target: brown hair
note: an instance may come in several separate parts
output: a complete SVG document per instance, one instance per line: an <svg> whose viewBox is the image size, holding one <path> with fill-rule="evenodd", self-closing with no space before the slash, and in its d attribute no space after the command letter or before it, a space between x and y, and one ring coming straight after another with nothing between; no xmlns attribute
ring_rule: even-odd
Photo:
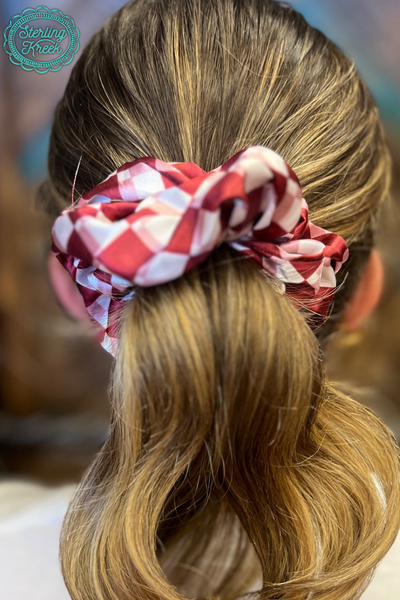
<svg viewBox="0 0 400 600"><path fill-rule="evenodd" d="M264 0L134 0L119 10L89 42L76 64L55 114L49 157L49 179L40 187L39 200L54 215L68 204L78 160L83 157L76 178L75 198L90 189L123 163L145 155L167 161L193 161L209 172L244 147L258 143L278 151L298 175L313 223L345 237L351 255L337 275L338 289L328 323L313 333L303 315L253 265L224 244L203 263L175 281L149 288L139 288L122 316L120 348L111 383L112 417L110 436L80 483L64 521L60 547L64 579L73 600L177 600L182 595L230 600L245 592L259 572L263 581L260 599L340 600L360 598L377 565L393 543L400 525L399 450L391 431L370 411L326 379L321 344L335 328L364 268L389 186L390 159L374 101L351 61L329 40L286 4Z"/></svg>

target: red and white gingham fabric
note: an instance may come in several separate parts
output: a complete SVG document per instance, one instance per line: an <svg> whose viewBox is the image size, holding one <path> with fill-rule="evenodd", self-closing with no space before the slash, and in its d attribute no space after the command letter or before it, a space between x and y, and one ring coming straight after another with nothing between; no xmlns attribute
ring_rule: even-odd
<svg viewBox="0 0 400 600"><path fill-rule="evenodd" d="M151 157L143 157L122 165L60 215L54 223L52 249L78 286L89 314L100 328L101 344L115 357L118 350L118 317L123 306L135 293L134 286L151 286L173 280L205 260L224 241L249 258L290 297L298 308L305 306L315 312L314 326L326 321L336 287L336 273L349 256L348 248L342 237L314 225L308 219L308 205L303 198L299 181L290 166L274 150L258 145L242 149L216 169L206 172L194 163L165 162Z"/></svg>

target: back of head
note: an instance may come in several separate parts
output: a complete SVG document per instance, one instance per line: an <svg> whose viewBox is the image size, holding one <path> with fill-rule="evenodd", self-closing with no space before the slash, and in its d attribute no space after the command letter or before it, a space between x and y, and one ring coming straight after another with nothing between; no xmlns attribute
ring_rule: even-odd
<svg viewBox="0 0 400 600"><path fill-rule="evenodd" d="M81 482L64 522L61 553L64 578L73 600L177 599L180 595L232 599L245 592L258 572L263 577L261 599L358 599L377 565L392 544L400 526L399 451L390 431L378 418L326 380L320 344L335 327L367 261L381 207L388 193L390 162L376 106L354 66L341 51L288 6L268 0L136 0L123 6L89 42L74 68L55 115L49 157L50 176L40 189L40 199L54 215L68 205L77 163L82 158L75 185L76 196L85 193L123 163L145 155L168 161L192 161L209 172L244 147L257 143L276 150L291 165L300 181L313 223L345 238L351 256L338 273L338 287L329 321L314 333L303 316L253 265L224 244L200 265L172 282L139 290L122 314L120 352L115 364L111 389L113 415L110 437Z"/></svg>

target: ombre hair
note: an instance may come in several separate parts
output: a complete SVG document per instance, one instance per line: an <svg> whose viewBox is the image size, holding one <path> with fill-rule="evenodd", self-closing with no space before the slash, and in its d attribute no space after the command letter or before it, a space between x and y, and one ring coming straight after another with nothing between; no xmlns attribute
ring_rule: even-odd
<svg viewBox="0 0 400 600"><path fill-rule="evenodd" d="M192 161L208 172L246 146L258 144L274 149L289 163L300 180L312 222L345 238L351 256L337 274L338 287L329 321L313 333L302 314L253 265L224 243L206 261L172 282L138 290L121 316L120 352L115 362L110 389L112 412L110 436L77 487L63 524L60 551L64 579L72 600L177 600L181 597L234 599L247 591L259 576L261 600L354 600L360 597L400 529L399 448L390 430L373 412L350 397L325 376L323 344L335 329L366 265L390 184L390 159L376 105L352 61L290 6L269 0L133 0L118 11L88 43L72 71L66 90L56 109L49 152L49 177L39 190L39 202L54 216L69 204L77 165L75 200L124 163L146 155L166 161Z"/></svg>

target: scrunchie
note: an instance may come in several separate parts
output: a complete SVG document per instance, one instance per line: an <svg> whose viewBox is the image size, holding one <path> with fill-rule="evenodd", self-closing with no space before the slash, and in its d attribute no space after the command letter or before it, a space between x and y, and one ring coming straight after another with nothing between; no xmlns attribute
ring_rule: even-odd
<svg viewBox="0 0 400 600"><path fill-rule="evenodd" d="M115 357L118 351L118 315L122 307L135 294L134 286L151 286L174 280L203 261L224 241L251 260L285 292L300 309L304 305L315 313L314 326L319 326L326 321L336 287L336 274L350 254L343 238L308 221L308 205L303 197L299 181L290 166L275 151L257 144L239 151L223 164L208 173L194 163L164 162L152 157L143 157L124 164L79 199L77 203L63 211L54 224L52 232L52 250L77 285L89 314L98 326L102 346Z"/></svg>

